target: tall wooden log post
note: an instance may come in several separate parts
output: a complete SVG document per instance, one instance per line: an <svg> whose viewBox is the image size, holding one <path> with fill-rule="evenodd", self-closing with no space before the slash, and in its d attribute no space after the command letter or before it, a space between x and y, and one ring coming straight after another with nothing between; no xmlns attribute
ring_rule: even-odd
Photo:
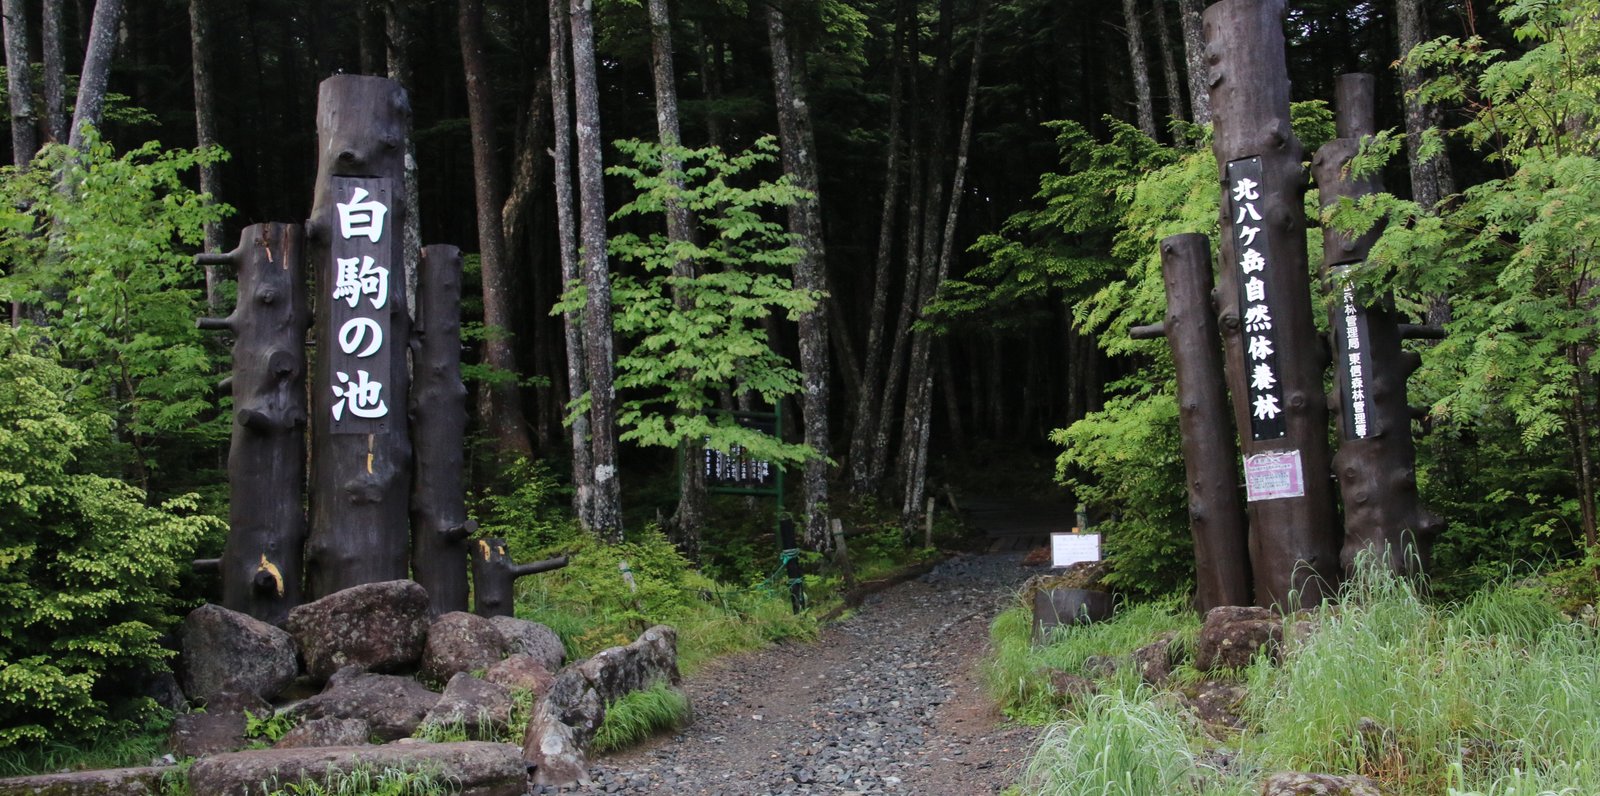
<svg viewBox="0 0 1600 796"><path fill-rule="evenodd" d="M474 591L474 610L480 617L514 616L514 585L518 578L565 567L570 561L566 555L527 564L516 565L509 556L503 538L479 539L474 545L471 557Z"/></svg>
<svg viewBox="0 0 1600 796"><path fill-rule="evenodd" d="M1328 416L1322 381L1325 359L1314 324L1307 264L1303 195L1307 182L1302 162L1303 151L1290 126L1290 89L1285 59L1284 0L1224 0L1207 8L1203 15L1214 126L1214 150L1223 186L1219 307L1228 374L1244 460L1255 598L1260 605L1291 609L1316 605L1339 580L1339 542L1329 467Z"/></svg>
<svg viewBox="0 0 1600 796"><path fill-rule="evenodd" d="M230 488L230 530L220 565L224 606L279 625L302 598L302 549L306 534L304 499L305 465L305 426L307 419L305 338L310 319L305 283L302 228L297 224L257 224L244 229L239 245L231 253L205 253L196 258L201 265L228 265L238 276L238 301L230 317L199 319L199 328L230 331L234 337L231 385L234 414L228 465Z"/></svg>
<svg viewBox="0 0 1600 796"><path fill-rule="evenodd" d="M1213 284L1209 243L1205 235L1192 233L1167 237L1160 243L1167 308L1164 323L1130 330L1135 338L1166 336L1174 358L1190 523L1196 559L1196 607L1203 612L1219 606L1251 604L1251 580L1247 521L1237 478L1238 449L1233 436L1216 315L1213 308Z"/></svg>
<svg viewBox="0 0 1600 796"><path fill-rule="evenodd" d="M1329 309L1335 359L1336 388L1329 400L1339 415L1339 447L1333 461L1343 501L1345 530L1340 562L1347 573L1363 550L1392 572L1410 574L1426 567L1433 539L1442 528L1442 520L1422 506L1417 487L1406 379L1421 364L1419 355L1401 349L1402 327L1390 293L1373 297L1344 279L1346 269L1365 260L1381 228L1354 239L1330 225L1324 225L1324 278L1334 299ZM1362 137L1374 135L1372 75L1342 75L1337 82L1336 120L1338 137L1318 149L1312 164L1322 206L1326 210L1345 198L1353 199L1383 191L1378 174L1356 177L1347 173L1348 164L1358 151Z"/></svg>
<svg viewBox="0 0 1600 796"><path fill-rule="evenodd" d="M402 231L408 210L403 199L404 156L410 109L405 91L395 81L369 76L335 75L320 85L317 116L319 160L311 218L307 227L309 263L314 272L316 367L312 391L311 524L307 555L307 588L313 598L361 584L409 577L408 495L411 451L407 420L409 319L407 313Z"/></svg>
<svg viewBox="0 0 1600 796"><path fill-rule="evenodd" d="M467 392L460 375L460 311L462 260L460 250L452 245L424 246L418 276L417 316L412 341L414 361L410 416L415 454L411 509L413 577L428 593L435 614L468 610L468 537L477 524L467 518L463 487Z"/></svg>

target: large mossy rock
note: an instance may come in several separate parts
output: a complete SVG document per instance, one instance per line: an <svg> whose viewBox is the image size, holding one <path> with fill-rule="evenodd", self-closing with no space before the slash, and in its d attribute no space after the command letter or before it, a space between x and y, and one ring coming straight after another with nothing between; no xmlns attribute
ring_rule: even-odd
<svg viewBox="0 0 1600 796"><path fill-rule="evenodd" d="M189 699L206 705L223 692L247 693L270 700L290 684L299 673L296 644L288 632L248 615L209 603L191 612L180 626L181 651L177 667L179 684Z"/></svg>
<svg viewBox="0 0 1600 796"><path fill-rule="evenodd" d="M324 681L344 667L355 665L378 673L414 670L422 657L430 623L429 597L421 586L409 579L358 585L293 609L288 616L286 627L299 645L309 676Z"/></svg>

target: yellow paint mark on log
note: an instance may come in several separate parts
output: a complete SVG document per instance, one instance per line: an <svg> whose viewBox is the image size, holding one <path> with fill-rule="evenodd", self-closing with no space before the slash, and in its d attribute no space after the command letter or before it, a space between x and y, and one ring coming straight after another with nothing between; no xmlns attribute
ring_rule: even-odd
<svg viewBox="0 0 1600 796"><path fill-rule="evenodd" d="M491 548L487 541L480 539L477 543L482 557L485 562L489 561L491 558Z"/></svg>
<svg viewBox="0 0 1600 796"><path fill-rule="evenodd" d="M276 593L279 598L284 597L284 581L281 573L278 567L268 560L264 553L262 554L258 571L265 571L272 577L275 583Z"/></svg>
<svg viewBox="0 0 1600 796"><path fill-rule="evenodd" d="M373 434L368 434L368 446L369 448L366 459L366 470L369 475L373 474L374 470L374 444L375 440Z"/></svg>

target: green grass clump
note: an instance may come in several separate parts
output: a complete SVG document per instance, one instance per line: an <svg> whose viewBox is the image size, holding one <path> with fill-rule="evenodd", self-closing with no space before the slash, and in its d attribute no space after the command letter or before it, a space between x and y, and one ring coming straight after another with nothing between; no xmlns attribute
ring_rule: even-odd
<svg viewBox="0 0 1600 796"><path fill-rule="evenodd" d="M1347 583L1339 601L1312 613L1313 634L1287 645L1281 665L1262 658L1238 674L1249 687L1242 714L1248 728L1220 742L1205 735L1176 698L1157 698L1118 677L1101 683L1103 695L1088 701L1045 733L1030 770L1027 794L1246 794L1259 787L1260 772L1295 770L1370 777L1392 796L1520 796L1600 793L1600 633L1587 624L1563 620L1544 594L1511 584L1491 587L1454 606L1431 605L1405 580L1368 569ZM1027 653L1003 646L1003 636L1027 629L1025 612L996 621L997 667L1016 672L1037 661L1064 663L1080 658L1091 628L1074 629L1049 647ZM1131 613L1103 626L1105 653L1117 654L1118 624L1133 618ZM1203 762L1225 743L1231 764L1226 771L1213 770Z"/></svg>
<svg viewBox="0 0 1600 796"><path fill-rule="evenodd" d="M453 796L461 791L458 786L445 780L436 772L423 769L416 770L355 768L349 771L338 771L330 769L321 781L305 780L285 785L274 785L270 791L263 785L264 796Z"/></svg>
<svg viewBox="0 0 1600 796"><path fill-rule="evenodd" d="M1024 786L1027 793L1054 796L1170 796L1197 792L1205 780L1199 776L1206 769L1191 749L1194 742L1186 733L1186 726L1177 715L1152 701L1149 689L1138 689L1132 697L1116 691L1092 697L1076 712L1073 721L1054 724L1045 732L1027 770Z"/></svg>
<svg viewBox="0 0 1600 796"><path fill-rule="evenodd" d="M689 719L690 712L688 698L683 692L664 683L659 683L648 689L631 692L608 705L603 721L596 734L592 747L596 752L607 752L627 747L660 732L676 729Z"/></svg>
<svg viewBox="0 0 1600 796"><path fill-rule="evenodd" d="M1029 606L1017 605L1000 613L991 625L990 634L993 653L985 667L985 679L991 695L1009 717L1026 723L1041 724L1057 718L1062 705L1050 688L1050 672L1056 670L1085 675L1084 663L1092 656L1124 658L1164 633L1175 633L1177 643L1191 645L1199 627L1198 619L1172 599L1124 608L1114 621L1057 629L1045 645L1034 646L1031 635L1032 614ZM1129 694L1138 686L1138 674L1124 665L1107 685Z"/></svg>

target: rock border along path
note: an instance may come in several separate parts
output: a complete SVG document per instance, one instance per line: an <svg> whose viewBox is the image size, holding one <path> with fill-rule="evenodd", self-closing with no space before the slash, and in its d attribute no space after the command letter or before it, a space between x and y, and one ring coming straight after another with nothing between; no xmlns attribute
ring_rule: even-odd
<svg viewBox="0 0 1600 796"><path fill-rule="evenodd" d="M717 662L684 683L696 712L693 723L678 733L594 763L591 784L568 789L534 788L533 793L655 793L757 796L768 794L917 794L921 796L972 796L997 793L1018 779L1037 730L1006 724L984 692L978 667L987 648L988 624L1028 577L1043 570L1021 566L1021 552L961 556L942 563L925 576L870 597L852 616L825 629L817 644L787 644Z"/></svg>

